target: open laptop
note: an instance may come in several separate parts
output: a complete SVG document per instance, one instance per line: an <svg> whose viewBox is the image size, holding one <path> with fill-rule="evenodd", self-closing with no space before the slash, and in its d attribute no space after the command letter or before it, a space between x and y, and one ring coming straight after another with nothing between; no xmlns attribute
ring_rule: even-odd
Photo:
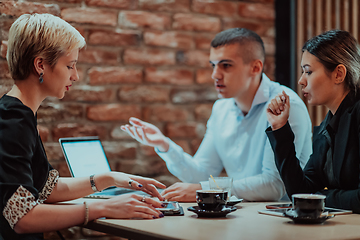
<svg viewBox="0 0 360 240"><path fill-rule="evenodd" d="M88 177L93 174L98 174L112 171L110 167L100 140L97 136L92 136L90 137L82 137L60 138L59 142L72 177ZM126 193L134 193L144 195L149 195L141 191L138 191L125 188L120 188L116 186L105 189L100 192L94 193L86 197L105 198L109 198L118 195Z"/></svg>

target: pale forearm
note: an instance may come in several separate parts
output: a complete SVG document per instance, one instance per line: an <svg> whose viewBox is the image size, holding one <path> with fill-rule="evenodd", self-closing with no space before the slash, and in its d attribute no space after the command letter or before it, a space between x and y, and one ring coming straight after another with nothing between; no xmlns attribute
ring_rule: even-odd
<svg viewBox="0 0 360 240"><path fill-rule="evenodd" d="M66 228L84 223L85 217L85 204L71 205L42 204L34 207L34 208L18 221L14 228L17 233L31 233L52 231ZM89 209L89 220L101 217L97 207L91 206Z"/></svg>
<svg viewBox="0 0 360 240"><path fill-rule="evenodd" d="M59 178L58 182L55 187L52 193L48 198L46 202L51 203L71 200L74 199L86 196L94 192L91 187L90 181L90 177L72 178L67 178L61 177L63 178ZM97 189L101 191L102 190L113 185L114 181L109 172L104 174L97 174L94 178Z"/></svg>

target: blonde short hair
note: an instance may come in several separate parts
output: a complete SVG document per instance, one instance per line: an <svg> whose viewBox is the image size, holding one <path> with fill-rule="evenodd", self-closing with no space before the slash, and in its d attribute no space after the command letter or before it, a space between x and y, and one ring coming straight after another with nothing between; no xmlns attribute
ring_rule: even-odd
<svg viewBox="0 0 360 240"><path fill-rule="evenodd" d="M12 25L9 32L7 55L7 59L11 75L14 80L22 80L27 78L34 69L34 59L37 57L42 57L46 63L53 67L55 66L59 58L69 52L75 49L81 49L86 45L84 37L72 26L68 23L60 18L50 14L23 14Z"/></svg>

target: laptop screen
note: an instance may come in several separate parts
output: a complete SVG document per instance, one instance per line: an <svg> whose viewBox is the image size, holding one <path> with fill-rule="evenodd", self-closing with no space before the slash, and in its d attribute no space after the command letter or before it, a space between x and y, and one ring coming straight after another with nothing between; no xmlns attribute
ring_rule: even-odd
<svg viewBox="0 0 360 240"><path fill-rule="evenodd" d="M63 138L59 139L60 144L62 149L70 171L73 177L82 177L89 176L92 174L96 174L103 173L111 171L110 167L108 162L103 148L100 141L97 137L86 137L82 138Z"/></svg>

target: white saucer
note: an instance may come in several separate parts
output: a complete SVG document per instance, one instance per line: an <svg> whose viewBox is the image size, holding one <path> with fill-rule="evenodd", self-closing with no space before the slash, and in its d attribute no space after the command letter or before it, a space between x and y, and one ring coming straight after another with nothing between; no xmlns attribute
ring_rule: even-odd
<svg viewBox="0 0 360 240"><path fill-rule="evenodd" d="M234 196L231 196L229 200L226 205L229 206L233 206L243 201L243 199L239 199Z"/></svg>

